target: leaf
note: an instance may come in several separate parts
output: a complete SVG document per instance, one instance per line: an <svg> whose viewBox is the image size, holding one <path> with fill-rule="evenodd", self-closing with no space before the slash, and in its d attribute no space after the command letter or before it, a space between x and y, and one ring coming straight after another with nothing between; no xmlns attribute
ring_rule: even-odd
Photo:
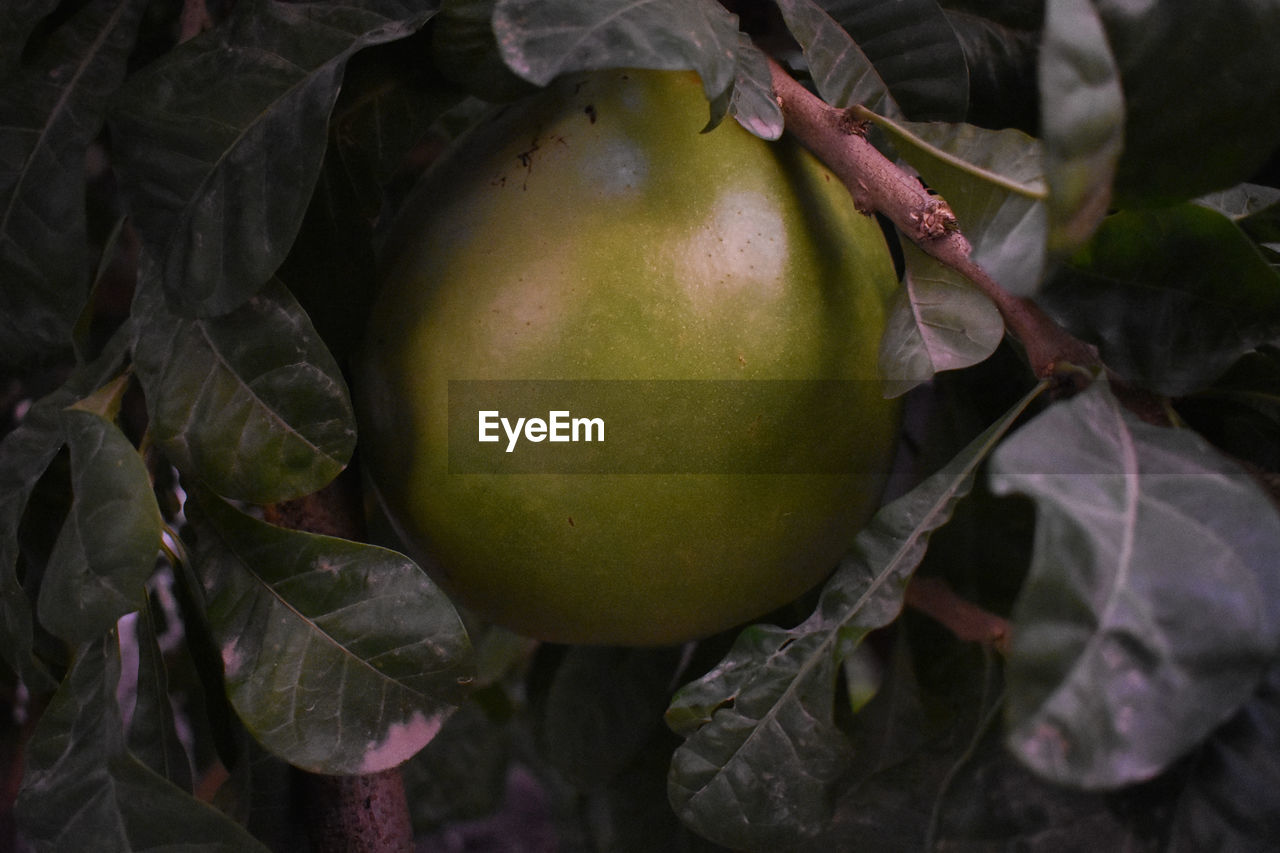
<svg viewBox="0 0 1280 853"><path fill-rule="evenodd" d="M1003 338L1004 326L1001 316L989 299L957 272L939 263L910 243L904 243L906 270L903 286L898 289L880 345L879 368L881 376L888 384L886 395L899 396L941 371L961 369L983 361L992 354Z"/></svg>
<svg viewBox="0 0 1280 853"><path fill-rule="evenodd" d="M1280 31L1280 5L1271 0L1230 0L1209 4L1188 0L1163 0L1139 4L1123 0L1094 0L1119 67L1125 100L1125 140L1115 180L1120 205L1184 200L1249 179L1280 144L1280 53L1273 49L1271 35Z"/></svg>
<svg viewBox="0 0 1280 853"><path fill-rule="evenodd" d="M1280 189L1257 184L1242 184L1230 189L1208 195L1196 200L1197 204L1216 210L1232 220L1257 244L1272 255L1268 258L1274 265L1280 258Z"/></svg>
<svg viewBox="0 0 1280 853"><path fill-rule="evenodd" d="M24 834L42 850L81 849L88 838L97 850L132 851L195 849L232 853L265 852L265 848L239 826L211 806L197 800L145 767L125 746L122 721L116 693L121 674L120 652L114 637L82 647L70 673L51 700L26 747L23 785L15 809Z"/></svg>
<svg viewBox="0 0 1280 853"><path fill-rule="evenodd" d="M1280 471L1280 350L1273 346L1264 346L1245 355L1212 385L1178 401L1178 411L1195 429L1228 454L1251 462L1266 471Z"/></svg>
<svg viewBox="0 0 1280 853"><path fill-rule="evenodd" d="M1091 0L1050 0L1047 4L1038 72L1041 101L1041 128L1049 187L1049 247L1055 251L1070 251L1084 243L1108 211L1112 186L1124 141L1125 105L1117 68L1101 22Z"/></svg>
<svg viewBox="0 0 1280 853"><path fill-rule="evenodd" d="M460 820L482 818L493 813L500 805L513 761L511 736L504 726L495 720L474 700L463 704L425 748L400 768L403 775L415 827L441 825Z"/></svg>
<svg viewBox="0 0 1280 853"><path fill-rule="evenodd" d="M431 46L434 62L446 78L471 94L490 102L507 102L536 91L536 87L512 72L502 57L493 28L493 18L496 0L445 0L432 25Z"/></svg>
<svg viewBox="0 0 1280 853"><path fill-rule="evenodd" d="M994 15L989 4L971 4L973 8L957 9L946 3L944 13L957 38L968 73L969 89L969 109L964 121L988 128L1014 127L1035 134L1038 126L1038 95L1036 89L1036 64L1040 44L1041 24L1040 19L1003 21ZM1038 4L1023 4L1024 8L1034 7Z"/></svg>
<svg viewBox="0 0 1280 853"><path fill-rule="evenodd" d="M972 257L1007 290L1020 295L1034 294L1044 274L1047 219L1043 157L1040 142L1015 129L993 131L964 124L898 122L875 116L874 122L890 134L901 157L919 172L925 182L943 196L959 220L959 226L973 247Z"/></svg>
<svg viewBox="0 0 1280 853"><path fill-rule="evenodd" d="M144 0L95 0L55 31L27 66L15 66L0 91L0 221L0 365L27 361L69 347L73 327L88 294L84 163L87 148L101 129L107 102L122 80ZM25 4L27 16L46 10L38 4ZM21 51L0 51L6 65Z"/></svg>
<svg viewBox="0 0 1280 853"><path fill-rule="evenodd" d="M339 539L274 527L249 517L199 488L191 515L198 539L194 560L204 588L210 629L220 648L227 694L243 723L268 750L298 767L329 774L372 773L405 762L431 739L464 696L470 662L470 643L451 603L413 562L393 551Z"/></svg>
<svg viewBox="0 0 1280 853"><path fill-rule="evenodd" d="M906 584L923 556L931 533L947 522L956 504L969 492L976 468L1041 389L1040 385L939 472L877 513L823 590L816 610L805 622L790 631L767 625L754 625L741 633L727 656L706 675L677 692L667 712L668 724L687 739L674 755L669 780L669 798L680 817L697 832L723 845L744 849L765 850L792 845L818 832L830 816L832 792L856 760L848 736L835 724L837 670L869 632L892 622L900 611Z"/></svg>
<svg viewBox="0 0 1280 853"><path fill-rule="evenodd" d="M150 597L135 619L122 619L118 629L123 640L127 630L132 629L132 645L137 649L138 663L133 705L127 716L126 735L128 750L144 765L161 777L185 791L192 792L192 777L190 760L182 744L169 694L169 679L157 632L155 602Z"/></svg>
<svg viewBox="0 0 1280 853"><path fill-rule="evenodd" d="M276 275L296 297L337 362L344 364L361 341L378 280L374 241L374 227L388 215L387 186L404 185L406 159L426 135L433 122L463 99L463 92L445 83L422 59L428 33L422 32L398 41L365 50L353 57L344 76L342 91L331 118L330 139L323 166L294 243ZM439 35L439 15L432 23L432 34Z"/></svg>
<svg viewBox="0 0 1280 853"><path fill-rule="evenodd" d="M497 0L492 26L505 62L517 75L541 87L566 72L621 67L676 70L694 68L700 75L709 101L728 91L734 80L739 41L737 19L712 0L597 0L588 4L574 0Z"/></svg>
<svg viewBox="0 0 1280 853"><path fill-rule="evenodd" d="M18 575L20 548L19 526L38 481L63 446L63 437L56 417L34 407L24 421L0 441L0 650L5 662L32 688L52 689L57 683L34 655L34 635L35 623L32 605Z"/></svg>
<svg viewBox="0 0 1280 853"><path fill-rule="evenodd" d="M62 410L118 376L133 336L127 324L107 342L98 360L77 366L64 385L31 406L22 422L0 440L0 654L30 688L52 690L56 685L47 668L35 655L33 606L19 578L20 559L24 549L20 529L38 483L66 442ZM28 579L43 572L45 566L27 566Z"/></svg>
<svg viewBox="0 0 1280 853"><path fill-rule="evenodd" d="M818 94L830 105L841 108L859 104L876 113L897 118L902 112L884 81L866 55L848 33L814 0L776 0L788 29L802 48Z"/></svg>
<svg viewBox="0 0 1280 853"><path fill-rule="evenodd" d="M847 31L873 66L904 113L916 121L959 121L964 118L968 104L968 71L957 35L936 0L898 0L892 4L876 0L828 0L822 4L828 14Z"/></svg>
<svg viewBox="0 0 1280 853"><path fill-rule="evenodd" d="M138 609L144 599L144 582L154 571L160 545L161 517L146 466L136 449L113 423L87 411L68 409L62 412L60 420L64 441L70 450L72 505L55 543L40 590L37 610L42 626L72 644L87 642L113 627L120 616Z"/></svg>
<svg viewBox="0 0 1280 853"><path fill-rule="evenodd" d="M44 18L52 12L58 4L58 0L12 0L7 4L5 16L0 17L0 69L6 78L19 67L22 53L32 33Z"/></svg>
<svg viewBox="0 0 1280 853"><path fill-rule="evenodd" d="M1103 383L1046 411L1008 439L992 457L992 485L997 493L1023 492L1037 501L1037 527L1031 569L1014 612L1013 642L1007 668L1009 744L1025 763L1052 780L1077 787L1110 788L1150 778L1194 747L1250 697L1280 644L1280 518L1253 480L1193 432L1150 426L1123 409Z"/></svg>
<svg viewBox="0 0 1280 853"><path fill-rule="evenodd" d="M661 722L680 663L681 649L631 649L607 647L570 646L556 671L547 696L543 734L546 752L552 764L563 772L571 783L587 791L612 780L638 753Z"/></svg>
<svg viewBox="0 0 1280 853"><path fill-rule="evenodd" d="M1038 298L1041 304L1079 336L1098 343L1104 362L1129 380L1174 397L1206 387L1244 353L1280 334L1280 275L1239 228L1222 215L1199 205L1186 204L1162 209L1122 211L1107 218L1092 238L1046 286Z"/></svg>
<svg viewBox="0 0 1280 853"><path fill-rule="evenodd" d="M141 236L145 252L154 258L165 293L179 313L190 316L225 314L240 305L272 276L292 244L319 173L326 144L326 127L348 57L363 47L403 37L420 27L432 14L421 5L397 0L348 0L336 3L255 0L237 5L228 23L184 43L130 78L111 122L118 169L133 224Z"/></svg>
<svg viewBox="0 0 1280 853"><path fill-rule="evenodd" d="M1222 726L1198 752L1193 763L1189 783L1179 799L1170 832L1170 853L1195 853L1206 850L1267 851L1280 836L1280 742L1280 667L1274 667L1257 692L1232 719Z"/></svg>
<svg viewBox="0 0 1280 853"><path fill-rule="evenodd" d="M784 129L781 109L773 93L771 73L766 55L756 47L748 34L739 33L739 46L737 54L737 69L731 95L729 111L742 126L755 135L766 140L775 140L781 137Z"/></svg>
<svg viewBox="0 0 1280 853"><path fill-rule="evenodd" d="M140 334L135 350L135 368L145 391L153 436L180 471L197 475L223 496L264 504L309 494L327 484L345 465L355 445L354 414L342 373L293 297L275 280L237 311L213 319L183 319L170 314L157 287L144 285L135 299L134 313L139 319Z"/></svg>

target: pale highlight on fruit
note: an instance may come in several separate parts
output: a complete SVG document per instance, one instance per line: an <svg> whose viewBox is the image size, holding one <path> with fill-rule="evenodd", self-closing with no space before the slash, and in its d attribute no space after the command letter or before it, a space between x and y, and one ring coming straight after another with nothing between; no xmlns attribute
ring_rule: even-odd
<svg viewBox="0 0 1280 853"><path fill-rule="evenodd" d="M463 606L525 634L568 643L666 644L714 633L763 615L809 590L831 570L876 505L896 434L897 408L883 398L875 367L887 296L897 282L877 224L857 212L841 184L790 142L766 143L729 122L703 135L708 108L696 75L665 72L604 72L563 80L534 98L495 112L437 164L403 214L355 380L364 459L389 517L417 558ZM834 416L804 383L773 385L777 410L787 412L785 442L759 434L759 422L700 439L729 452L715 473L693 473L679 436L663 430L673 411L724 406L733 394L665 400L632 416L646 423L606 425L603 452L629 434L650 436L641 456L665 473L449 473L450 380L836 380L851 383L853 402ZM820 447L831 471L766 474L791 441ZM690 394L687 383L671 383L672 393ZM549 416L546 409L501 415ZM522 438L513 454L536 446ZM478 413L463 412L473 429Z"/></svg>

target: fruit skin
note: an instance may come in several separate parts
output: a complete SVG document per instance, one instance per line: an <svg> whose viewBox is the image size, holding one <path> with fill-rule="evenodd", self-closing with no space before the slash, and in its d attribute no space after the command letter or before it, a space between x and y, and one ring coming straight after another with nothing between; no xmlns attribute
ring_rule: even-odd
<svg viewBox="0 0 1280 853"><path fill-rule="evenodd" d="M719 632L782 606L816 585L833 567L877 504L897 428L898 406L883 398L875 367L887 296L896 283L889 252L875 221L856 212L845 188L805 152L787 142L765 143L729 121L703 134L708 108L696 74L610 70L561 80L533 98L495 112L436 164L404 209L354 379L364 458L385 512L415 556L461 605L492 621L546 641L631 645L671 644ZM798 429L822 436L854 459L855 474L449 474L447 467L447 382L452 379L855 379L860 399L844 418L810 423L813 407L794 399Z"/></svg>

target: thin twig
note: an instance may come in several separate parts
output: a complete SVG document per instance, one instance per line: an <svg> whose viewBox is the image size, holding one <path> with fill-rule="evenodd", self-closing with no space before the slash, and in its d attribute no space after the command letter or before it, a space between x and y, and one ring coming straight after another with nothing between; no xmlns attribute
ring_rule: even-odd
<svg viewBox="0 0 1280 853"><path fill-rule="evenodd" d="M302 773L308 797L309 833L312 849L318 853L409 853L413 847L413 833L404 784L399 768L392 768L381 772L365 775L333 776ZM279 526L358 541L365 541L363 519L356 485L349 470L324 489L296 500L270 506L266 510L267 519Z"/></svg>
<svg viewBox="0 0 1280 853"><path fill-rule="evenodd" d="M1007 654L1011 631L1008 621L959 596L946 582L936 578L916 577L909 584L906 594L906 603L943 625L963 642L976 642L991 646L1002 654Z"/></svg>
<svg viewBox="0 0 1280 853"><path fill-rule="evenodd" d="M786 129L832 171L850 191L859 211L880 213L894 223L901 233L931 256L965 276L996 305L1010 333L1022 343L1033 371L1040 378L1058 376L1072 367L1100 365L1095 348L1071 335L1031 301L1009 293L970 258L971 248L949 206L940 197L929 193L921 183L888 160L865 137L865 125L856 112L834 108L814 95L771 58L770 63L774 94L783 112Z"/></svg>

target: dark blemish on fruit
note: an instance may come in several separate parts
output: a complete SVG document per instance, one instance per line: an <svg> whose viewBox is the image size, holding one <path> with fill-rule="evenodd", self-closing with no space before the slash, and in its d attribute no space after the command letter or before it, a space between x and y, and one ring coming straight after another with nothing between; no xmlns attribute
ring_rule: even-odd
<svg viewBox="0 0 1280 853"><path fill-rule="evenodd" d="M575 527L574 521L572 517L568 517L568 522L571 527Z"/></svg>
<svg viewBox="0 0 1280 853"><path fill-rule="evenodd" d="M589 104L584 107L584 112L587 116L591 124L596 123L597 117L597 111L593 104Z"/></svg>
<svg viewBox="0 0 1280 853"><path fill-rule="evenodd" d="M531 142L531 146L517 155L517 158L522 166L530 171L532 168L532 156L541 148L536 138Z"/></svg>

